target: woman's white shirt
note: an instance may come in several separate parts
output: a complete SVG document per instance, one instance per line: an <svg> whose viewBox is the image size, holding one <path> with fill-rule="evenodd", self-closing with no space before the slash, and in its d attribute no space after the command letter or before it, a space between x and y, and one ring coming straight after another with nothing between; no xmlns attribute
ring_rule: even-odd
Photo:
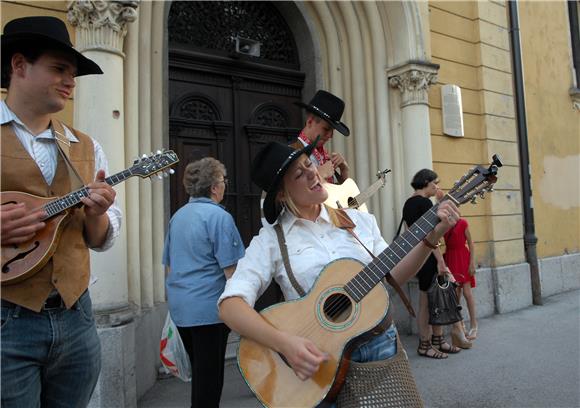
<svg viewBox="0 0 580 408"><path fill-rule="evenodd" d="M305 291L309 291L323 268L330 262L340 258L354 258L366 264L372 261L371 257L356 239L348 231L336 227L332 224L327 209L322 205L321 213L315 222L298 218L286 210L277 221L281 223L287 245L290 264L295 278ZM267 288L273 279L279 284L286 300L296 299L300 296L293 287L286 273L275 230L270 225L261 229L259 235L253 238L244 257L239 261L233 277L227 281L225 289L219 299L218 304L225 298L237 296L243 298L250 306L254 305L257 299ZM388 247L380 233L376 220L373 215L355 210L346 210L348 214L356 226L354 230L358 237L373 254L377 255Z"/></svg>

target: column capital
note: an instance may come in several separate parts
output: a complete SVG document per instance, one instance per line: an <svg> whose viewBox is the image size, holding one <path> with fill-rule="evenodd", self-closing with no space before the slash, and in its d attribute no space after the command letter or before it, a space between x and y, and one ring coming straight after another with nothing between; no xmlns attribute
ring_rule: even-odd
<svg viewBox="0 0 580 408"><path fill-rule="evenodd" d="M394 88L398 88L402 95L401 108L410 105L421 104L428 105L428 98L427 91L431 85L437 83L437 73L440 65L422 61L412 61L405 64L388 69L387 73L389 81L389 85Z"/></svg>
<svg viewBox="0 0 580 408"><path fill-rule="evenodd" d="M113 0L109 1L101 0L73 0L68 3L68 8L67 19L76 29L76 48L81 52L97 50L113 53L124 57L123 48L123 42L127 32L127 24L136 20L139 0Z"/></svg>

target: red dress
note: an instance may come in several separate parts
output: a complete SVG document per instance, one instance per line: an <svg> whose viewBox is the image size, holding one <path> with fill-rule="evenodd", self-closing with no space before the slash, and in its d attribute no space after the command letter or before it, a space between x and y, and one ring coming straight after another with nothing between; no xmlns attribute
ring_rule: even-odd
<svg viewBox="0 0 580 408"><path fill-rule="evenodd" d="M466 244L467 240L465 234L468 224L466 220L461 218L453 228L446 233L444 237L445 239L446 251L443 256L446 264L450 270L457 282L462 285L469 282L472 288L476 287L475 277L469 274L470 254L469 250Z"/></svg>

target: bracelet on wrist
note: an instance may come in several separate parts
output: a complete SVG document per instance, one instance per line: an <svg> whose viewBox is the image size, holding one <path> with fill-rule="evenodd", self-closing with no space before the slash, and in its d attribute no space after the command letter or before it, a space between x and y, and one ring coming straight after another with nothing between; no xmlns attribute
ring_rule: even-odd
<svg viewBox="0 0 580 408"><path fill-rule="evenodd" d="M438 248L440 245L440 243L438 241L436 245L431 243L427 238L424 238L422 241L427 247L434 250Z"/></svg>

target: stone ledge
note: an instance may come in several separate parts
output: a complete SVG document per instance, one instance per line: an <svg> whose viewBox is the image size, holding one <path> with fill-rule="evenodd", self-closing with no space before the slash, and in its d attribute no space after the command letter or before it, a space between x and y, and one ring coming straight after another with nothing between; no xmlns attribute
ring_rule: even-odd
<svg viewBox="0 0 580 408"><path fill-rule="evenodd" d="M494 286L496 309L497 313L501 314L519 310L532 305L532 294L529 264L525 263L510 265L496 268L492 268L492 273L495 285Z"/></svg>

